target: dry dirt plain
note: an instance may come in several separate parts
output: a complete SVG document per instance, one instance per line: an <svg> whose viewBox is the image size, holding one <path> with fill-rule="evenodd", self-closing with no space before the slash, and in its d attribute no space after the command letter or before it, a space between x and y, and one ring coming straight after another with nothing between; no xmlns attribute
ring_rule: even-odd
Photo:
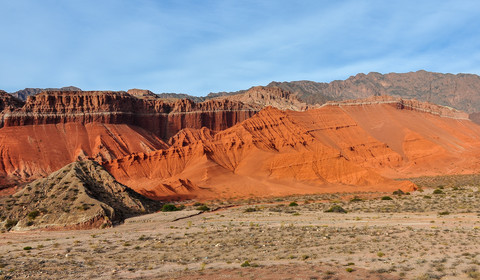
<svg viewBox="0 0 480 280"><path fill-rule="evenodd" d="M9 232L0 234L0 279L86 279L480 279L480 193L477 186L447 186L438 188L432 186L408 195L378 194L330 194L222 202L206 202L213 211L199 212L192 204L182 211L157 213L130 219L116 227L96 230L35 232ZM324 211L335 205L343 207L349 213L328 213ZM382 196L389 196L393 200L382 200ZM299 206L289 206L294 200Z"/></svg>

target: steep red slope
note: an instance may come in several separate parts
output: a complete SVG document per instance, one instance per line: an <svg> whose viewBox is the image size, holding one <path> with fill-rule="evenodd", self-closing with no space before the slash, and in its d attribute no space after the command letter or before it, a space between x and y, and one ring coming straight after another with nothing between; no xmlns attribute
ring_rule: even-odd
<svg viewBox="0 0 480 280"><path fill-rule="evenodd" d="M140 192L155 198L178 198L196 196L202 198L281 195L335 191L393 190L399 188L411 190L414 185L391 179L427 175L473 173L480 168L480 127L467 119L465 113L432 104L386 97L376 97L371 99L330 104L318 109L303 112L283 111L272 108L266 108L253 117L229 129L216 133L206 129L199 130L185 129L170 140L171 148L146 154L133 155L104 163L105 167L121 182ZM165 190L173 181L176 187ZM180 181L189 179L188 187Z"/></svg>
<svg viewBox="0 0 480 280"><path fill-rule="evenodd" d="M54 124L19 126L5 127L0 130L0 175L4 185L18 181L27 181L50 173L71 162L81 159L90 158L100 161L113 159L125 156L135 152L149 152L166 147L165 143L159 138L143 129L123 124L110 124L92 123L82 124L73 122L62 124Z"/></svg>
<svg viewBox="0 0 480 280"><path fill-rule="evenodd" d="M381 176L375 170L375 166L384 165L391 168L399 167L403 158L383 143L372 137L349 116L333 105L322 109L304 112L282 111L271 108L265 109L255 116L227 130L214 134L208 130L184 130L171 140L173 145L168 149L146 154L134 155L104 163L105 167L121 182L151 197L179 197L190 195L207 198L218 197L285 195L296 193L310 193L332 191L392 190L402 188L409 190L413 188L412 184L394 181ZM166 194L162 191L168 182L188 179L196 188L183 188L174 194Z"/></svg>

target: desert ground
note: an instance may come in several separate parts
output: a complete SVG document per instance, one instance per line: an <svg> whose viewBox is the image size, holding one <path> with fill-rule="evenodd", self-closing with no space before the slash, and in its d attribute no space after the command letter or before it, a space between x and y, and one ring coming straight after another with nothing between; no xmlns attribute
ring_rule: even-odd
<svg viewBox="0 0 480 280"><path fill-rule="evenodd" d="M376 193L341 193L223 201L206 201L209 212L193 201L185 202L185 209L172 212L160 212L128 219L122 224L111 228L74 231L50 231L4 232L0 234L0 279L480 279L480 188L476 184L480 177L475 175L418 178L413 181L423 188L410 194ZM327 212L332 206L336 209L341 212Z"/></svg>

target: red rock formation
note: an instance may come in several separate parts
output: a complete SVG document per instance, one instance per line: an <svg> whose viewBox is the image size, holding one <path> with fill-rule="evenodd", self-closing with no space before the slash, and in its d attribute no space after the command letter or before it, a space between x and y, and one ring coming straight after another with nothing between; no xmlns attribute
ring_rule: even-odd
<svg viewBox="0 0 480 280"><path fill-rule="evenodd" d="M8 110L12 110L19 107L23 106L24 102L23 102L19 99L16 98L9 94L4 91L0 90L0 109L1 111Z"/></svg>
<svg viewBox="0 0 480 280"><path fill-rule="evenodd" d="M146 154L133 155L104 163L106 169L120 181L139 192L154 197L177 197L189 195L204 198L281 195L335 191L355 191L376 190L389 191L397 189L412 190L414 184L391 179L428 175L471 173L480 168L480 126L466 119L458 112L428 104L383 97L368 101L338 103L303 112L283 111L268 107L255 116L226 130L217 133L204 129L200 130L184 129L170 140L170 148ZM164 185L173 180L184 180L188 178L194 187L183 188L176 193L174 189L165 190Z"/></svg>
<svg viewBox="0 0 480 280"><path fill-rule="evenodd" d="M238 102L223 100L213 100L201 103L195 103L189 100L178 100L170 102L157 98L140 99L124 92L45 91L34 96L30 96L25 104L8 94L0 92L0 106L4 109L0 115L0 184L6 185L15 183L19 180L26 181L45 175L77 159L89 158L101 161L109 160L135 153L148 152L167 147L161 139L167 139L186 127L197 128L207 127L213 130L223 130L255 114L255 109Z"/></svg>
<svg viewBox="0 0 480 280"><path fill-rule="evenodd" d="M3 127L0 131L0 174L3 178L3 183L14 183L19 180L28 181L48 174L68 163L78 160L89 158L100 161L113 159L125 156L135 152L150 152L162 148L166 148L166 144L156 136L141 128L123 124L105 124L93 122L84 125L76 122L68 122L70 123Z"/></svg>
<svg viewBox="0 0 480 280"><path fill-rule="evenodd" d="M165 140L176 134L180 130L186 127L196 128L207 127L213 130L222 130L248 118L259 110L241 103L227 100L212 100L200 103L196 103L187 99L170 102L160 99L139 99L123 92L110 92L88 91L79 92L73 91L64 92L58 91L46 91L28 98L24 107L5 113L2 117L4 127L15 126L76 122L84 124L94 122L113 124L128 124L141 127L151 132Z"/></svg>

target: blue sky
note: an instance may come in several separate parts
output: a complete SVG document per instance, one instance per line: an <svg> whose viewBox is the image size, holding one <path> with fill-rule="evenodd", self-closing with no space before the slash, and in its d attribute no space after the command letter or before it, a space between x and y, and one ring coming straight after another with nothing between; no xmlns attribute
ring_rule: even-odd
<svg viewBox="0 0 480 280"><path fill-rule="evenodd" d="M196 0L157 1L111 0L62 0L52 1L0 0L0 89L11 92L28 87L58 87L72 85L88 90L126 90L130 88L149 89L157 93L172 92L205 95L211 92L245 89L255 85L265 85L272 81L311 80L321 82L343 79L361 72L407 72L421 69L447 73L480 73L480 1L302 1Z"/></svg>

